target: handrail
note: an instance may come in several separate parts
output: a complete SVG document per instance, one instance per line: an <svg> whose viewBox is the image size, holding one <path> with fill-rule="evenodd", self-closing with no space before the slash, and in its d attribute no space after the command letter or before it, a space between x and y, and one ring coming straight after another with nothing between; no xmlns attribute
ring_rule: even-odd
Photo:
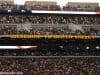
<svg viewBox="0 0 100 75"><path fill-rule="evenodd" d="M28 24L31 24L33 26L64 26L73 25L86 26L100 26L100 24L94 24L96 25L92 24L41 24L43 23L39 24L35 24L29 23ZM27 24L28 23L0 23L0 25L23 25Z"/></svg>
<svg viewBox="0 0 100 75"><path fill-rule="evenodd" d="M100 56L0 56L0 58L100 58Z"/></svg>

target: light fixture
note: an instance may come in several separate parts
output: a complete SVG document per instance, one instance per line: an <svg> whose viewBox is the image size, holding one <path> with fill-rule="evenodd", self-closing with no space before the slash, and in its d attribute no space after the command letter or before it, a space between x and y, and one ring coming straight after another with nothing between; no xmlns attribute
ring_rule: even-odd
<svg viewBox="0 0 100 75"><path fill-rule="evenodd" d="M99 50L100 48L99 46L96 46L96 49Z"/></svg>
<svg viewBox="0 0 100 75"><path fill-rule="evenodd" d="M91 48L89 47L88 45L86 48L87 50Z"/></svg>

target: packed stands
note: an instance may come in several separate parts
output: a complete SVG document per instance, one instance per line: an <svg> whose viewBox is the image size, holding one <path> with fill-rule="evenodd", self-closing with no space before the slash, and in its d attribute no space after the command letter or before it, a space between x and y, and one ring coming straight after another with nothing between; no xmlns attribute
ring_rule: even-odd
<svg viewBox="0 0 100 75"><path fill-rule="evenodd" d="M0 47L2 46L37 46L36 48L22 49L2 49L0 48L0 55L5 56L100 56L100 41L99 43L100 39L99 38L97 39L89 39L91 40L85 39L52 39L54 38L50 39L13 39L7 38L3 38L1 39L0 40Z"/></svg>
<svg viewBox="0 0 100 75"><path fill-rule="evenodd" d="M34 11L38 10L45 11L55 11L61 11L59 12L66 11L82 11L95 12L100 11L100 10L97 3L91 4L85 3L78 5L77 3L72 5L70 2L69 5L64 7L63 10L58 6L56 2L27 1L26 1L25 5L15 5L12 0L6 1L7 0L2 0L2 2L0 2L0 13L1 13L1 9L4 13L7 9L6 13L7 12L6 14L2 13L3 14L0 14L0 75L51 75L100 75L100 57L99 59L100 53L100 17L99 15L87 14L88 15L82 14L78 15L78 14L50 14L36 14L36 11L34 14L30 13L26 13L24 12L30 11ZM36 38L27 38L23 35L35 36L33 35L41 35L45 37L43 38L38 37ZM69 38L61 38L60 36L60 39L56 38L56 39L51 37L52 35L56 36L57 35L71 37ZM24 38L12 38L14 34L15 35L17 36L21 35L20 37L24 36ZM17 50L12 48L13 46L17 46ZM22 48L22 46L29 46L29 48ZM72 35L77 38L72 38L72 36L70 35ZM50 36L50 38L46 38L46 36ZM88 37L88 36L92 37L93 35L93 39ZM83 36L87 36L88 38L83 37ZM9 49L5 48L9 46ZM96 38L94 38L94 37L98 37ZM34 46L36 47L31 47Z"/></svg>
<svg viewBox="0 0 100 75"><path fill-rule="evenodd" d="M100 36L100 28L99 30L100 26L94 27L96 26L92 26L91 28L91 25L83 26L85 25L81 26L82 25L79 26L71 24L73 25L68 24L70 25L65 25L65 24L61 26L59 25L52 26L47 24L48 25L44 24L46 25L40 25L42 24L39 25L35 24L34 26L34 24L29 27L25 26L25 24L20 24L22 25L18 24L20 25L14 24L10 25L12 24L5 25L4 24L0 25L0 35L83 35L87 36L85 35L89 36L87 35L96 36ZM22 27L24 28L21 28ZM76 28L73 28L74 27Z"/></svg>
<svg viewBox="0 0 100 75"><path fill-rule="evenodd" d="M60 15L53 14L47 15L49 14L29 14L31 15L27 14L20 14L22 15L18 14L13 15L15 14L11 15L13 14L3 14L1 15L0 16L0 23L23 23L27 22L35 24L68 24L72 23L73 24L78 24L76 25L81 24L100 24L100 19L99 21L100 17L97 15L64 15L58 14Z"/></svg>
<svg viewBox="0 0 100 75"><path fill-rule="evenodd" d="M31 15L25 14L4 14L0 15L0 35L6 35L17 34L38 35L62 35L60 34L65 35L79 35L77 34L82 35L95 35L99 36L100 34L100 19L99 21L100 17L97 15L64 15L58 14L60 15L53 14L47 15L49 14L29 14Z"/></svg>
<svg viewBox="0 0 100 75"><path fill-rule="evenodd" d="M50 36L49 40L50 39L55 39L51 37L51 35L56 36L56 35L60 35L61 40L62 39L66 39L64 38L61 38L61 36L65 36L74 35L74 37L78 37L77 36L81 37L81 40L86 39L88 39L83 37L84 36L95 36L99 37L100 35L100 18L98 14L97 15L89 14L85 15L87 14L55 14L46 14L40 13L42 14L33 13L35 14L30 13L15 13L9 12L4 14L0 14L0 38L9 38L8 36L17 35L22 35L20 36L26 35L34 36L35 35L41 35L45 37L43 38L43 37L39 39L46 39L41 42L45 41L48 42L48 40L46 37L46 36ZM58 45L55 44L53 47L50 43L46 44L43 44L40 42L41 44L36 44L40 49L31 52L27 52L23 50L19 51L19 52L15 50L11 52L9 51L11 50L0 50L1 51L1 55L17 55L21 56L23 55L25 56L30 55L34 56L34 55L38 56L39 55L43 56L44 55L52 55L56 56L61 54L61 56L65 55L100 55L99 52L99 42L93 38L92 39L93 40L97 42L95 43L93 42L91 46L89 43L90 41L88 40L91 40L91 38L85 41L85 40L81 43L85 43L84 44L80 45L79 43L80 39L77 44L76 42L78 41L74 38L69 39L71 40L77 41L74 43L72 42L71 44L69 41L69 44L64 42L66 44L62 44L62 47L60 44ZM24 10L59 10L57 9L52 7L54 9L51 9L50 5L51 6L56 4L57 3L39 2L33 2L33 3L29 1L30 2L26 2L25 5L14 5L14 11L17 10L23 10L23 12L25 12ZM11 44L12 45L16 45L16 39L8 40L10 39L6 40L4 39L3 42L7 42L5 43L10 46L10 42L15 42ZM20 45L25 45L25 43L29 43L29 44L26 45L31 45L33 44L30 44L29 39L28 41L27 39ZM99 5L94 3L91 7L96 7ZM1 42L0 42L2 46L4 44ZM85 7L85 3L84 5L83 3L83 7ZM32 39L31 41L35 39L33 38L30 39ZM78 48L74 46L77 45L78 47ZM91 4L86 4L86 5L90 5ZM89 48L89 47L93 47L94 48ZM45 7L44 9L44 5L46 5ZM83 35L82 37L79 35ZM20 39L17 40L18 41L20 41ZM77 7L77 4L73 4L76 5ZM27 38L25 36L23 37ZM35 38L39 40L38 38ZM43 47L42 45L43 45L45 46ZM69 46L68 47L68 48L65 47ZM68 38L66 38L67 39L68 41ZM84 45L85 44L86 44L86 46ZM65 41L67 40L63 40ZM69 51L70 49L70 53ZM13 6L13 3L12 4ZM4 51L6 52L3 52ZM81 52L82 51L84 52Z"/></svg>
<svg viewBox="0 0 100 75"><path fill-rule="evenodd" d="M20 73L21 74L17 74L18 75L99 75L100 73L100 59L97 57L82 57L84 58L78 57L53 57L54 58L48 57L27 57L29 58L21 57L17 58L19 57L12 58L14 57L3 57L1 58L0 59L0 74L5 74L16 75L16 74L16 73Z"/></svg>

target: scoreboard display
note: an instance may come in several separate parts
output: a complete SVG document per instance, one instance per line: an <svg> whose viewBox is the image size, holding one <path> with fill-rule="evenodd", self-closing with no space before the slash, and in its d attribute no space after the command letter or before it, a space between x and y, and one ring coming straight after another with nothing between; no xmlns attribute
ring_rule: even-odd
<svg viewBox="0 0 100 75"><path fill-rule="evenodd" d="M52 39L50 38L59 39L73 39L71 38L80 39L94 39L96 37L91 35L90 36L78 35L72 36L74 35L10 35L10 38L32 38L36 39L43 38Z"/></svg>

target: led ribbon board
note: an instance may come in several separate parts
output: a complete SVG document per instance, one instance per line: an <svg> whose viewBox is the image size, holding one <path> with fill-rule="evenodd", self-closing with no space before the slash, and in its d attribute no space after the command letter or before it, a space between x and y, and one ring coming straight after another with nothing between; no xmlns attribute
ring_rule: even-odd
<svg viewBox="0 0 100 75"><path fill-rule="evenodd" d="M0 46L0 49L28 49L37 48L37 46Z"/></svg>

